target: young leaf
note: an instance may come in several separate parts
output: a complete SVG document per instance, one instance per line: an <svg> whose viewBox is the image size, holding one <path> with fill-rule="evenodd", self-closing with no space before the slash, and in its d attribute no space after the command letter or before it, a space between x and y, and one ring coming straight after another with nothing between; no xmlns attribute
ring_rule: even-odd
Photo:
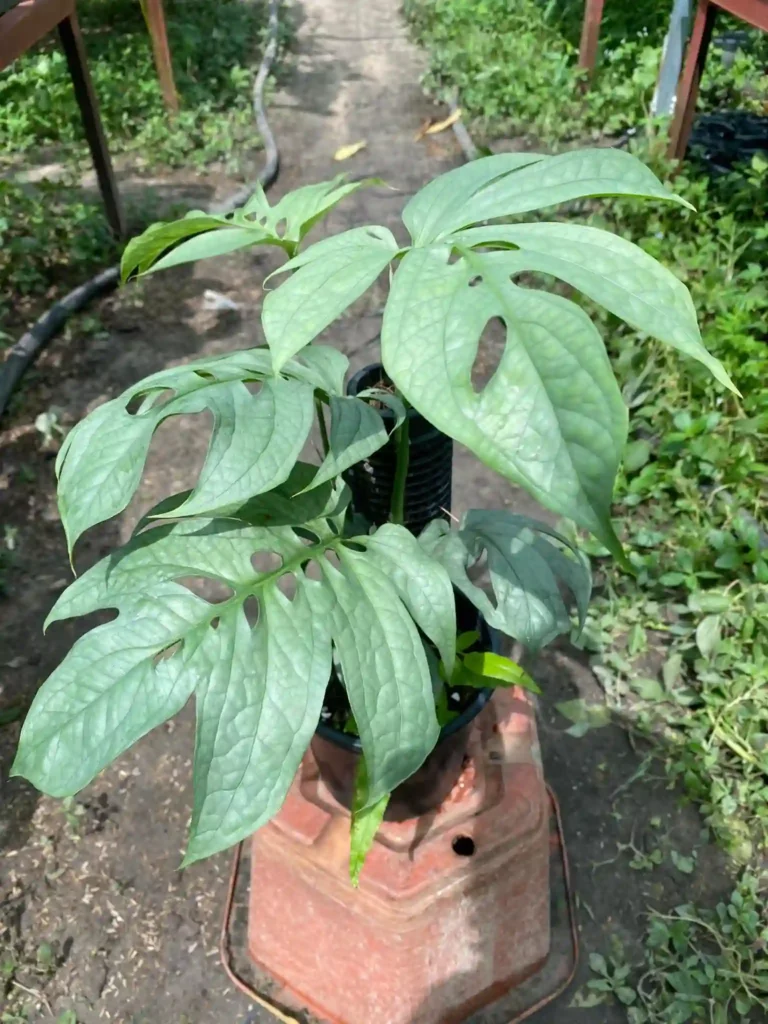
<svg viewBox="0 0 768 1024"><path fill-rule="evenodd" d="M472 450L485 464L526 489L545 506L590 530L619 558L623 555L611 523L610 510L614 479L626 439L627 413L601 338L585 313L563 297L520 288L509 281L509 260L515 253L467 254L455 264L448 263L449 249L437 250L415 249L407 253L396 273L382 326L382 358L387 373L405 398L434 425ZM496 372L482 391L476 391L470 378L481 335L489 319L500 317L507 326L507 344Z"/></svg>
<svg viewBox="0 0 768 1024"><path fill-rule="evenodd" d="M476 630L462 632L456 639L456 648L457 652L464 652L480 640L480 633Z"/></svg>
<svg viewBox="0 0 768 1024"><path fill-rule="evenodd" d="M265 296L262 315L264 331L272 354L275 372L337 318L348 306L365 292L398 252L397 242L389 231L383 228L365 227L354 229L318 242L284 265L278 272L294 271L291 277Z"/></svg>
<svg viewBox="0 0 768 1024"><path fill-rule="evenodd" d="M368 792L368 779L365 758L361 755L358 761L355 776L351 820L351 841L349 871L353 886L358 887L361 872L377 831L381 824L391 795L387 792L373 805L369 805Z"/></svg>
<svg viewBox="0 0 768 1024"><path fill-rule="evenodd" d="M480 685L489 686L517 686L537 694L541 694L541 689L519 664L506 657L490 652L470 652L463 657L463 664L469 672L484 680Z"/></svg>

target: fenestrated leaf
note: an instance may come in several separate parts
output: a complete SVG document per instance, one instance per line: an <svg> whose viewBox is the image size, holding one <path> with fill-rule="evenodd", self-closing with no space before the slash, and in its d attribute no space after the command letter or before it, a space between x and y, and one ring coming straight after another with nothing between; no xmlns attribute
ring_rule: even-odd
<svg viewBox="0 0 768 1024"><path fill-rule="evenodd" d="M405 207L402 216L403 222L411 235L415 245L426 245L444 232L444 220L490 183L527 165L550 159L542 154L528 153L497 154L462 165L432 180L411 198Z"/></svg>
<svg viewBox="0 0 768 1024"><path fill-rule="evenodd" d="M386 794L376 803L371 806L368 800L368 779L365 758L361 755L358 761L355 775L351 818L350 877L353 885L357 888L362 869L377 832L383 820L391 794Z"/></svg>
<svg viewBox="0 0 768 1024"><path fill-rule="evenodd" d="M456 622L455 599L451 580L446 569L426 553L415 537L401 527L394 524L383 524L366 542L367 552L374 565L378 565L394 585L413 618L424 633L436 646L448 673L452 673L456 650Z"/></svg>
<svg viewBox="0 0 768 1024"><path fill-rule="evenodd" d="M339 654L344 683L362 743L369 775L368 807L372 806L418 769L436 743L439 731L435 711L430 674L419 634L393 583L361 552L342 546L339 550L340 565L338 569L326 561L321 563L325 579L334 593L335 602L332 614L334 644Z"/></svg>
<svg viewBox="0 0 768 1024"><path fill-rule="evenodd" d="M672 201L693 209L686 200L668 190L645 164L624 150L610 148L575 150L547 158L499 178L475 193L467 202L459 203L442 217L436 238L441 239L451 232L482 221L519 214L582 198L624 196Z"/></svg>
<svg viewBox="0 0 768 1024"><path fill-rule="evenodd" d="M379 412L363 398L373 398L390 406L395 413L395 426L399 425L405 417L405 407L397 397L381 390L368 389L356 397L330 397L331 421L328 452L315 477L305 489L313 488L344 472L353 465L364 460L387 443L389 437L386 426Z"/></svg>
<svg viewBox="0 0 768 1024"><path fill-rule="evenodd" d="M184 861L186 865L240 840L265 823L280 807L318 721L331 666L329 596L320 584L299 575L297 594L291 602L274 586L265 587L261 595L259 620L252 632L241 607L222 616L218 628L207 633L211 673L197 689L197 732L194 776L195 799L190 841Z"/></svg>
<svg viewBox="0 0 768 1024"><path fill-rule="evenodd" d="M246 205L225 215L209 214L202 211L191 211L176 221L155 223L127 244L121 262L121 274L124 281L135 271L139 276L159 270L261 244L278 246L293 254L297 244L317 221L346 196L367 185L375 183L374 179L348 183L343 175L330 181L303 187L285 195L274 207L270 206L263 189L259 185Z"/></svg>
<svg viewBox="0 0 768 1024"><path fill-rule="evenodd" d="M534 648L545 645L561 633L570 632L571 618L561 593L561 585L567 587L575 598L581 624L586 614L591 588L591 576L587 561L573 545L543 524L524 516L499 511L469 510L459 530L453 531L441 520L433 521L418 540L428 553L445 565L453 583L482 613L490 625ZM484 552L487 557L488 569L496 605L468 578L467 569L477 563Z"/></svg>
<svg viewBox="0 0 768 1024"><path fill-rule="evenodd" d="M468 253L453 265L448 262L448 248L410 250L396 273L382 327L382 359L388 375L406 399L434 425L472 450L490 467L528 490L541 504L589 529L619 558L623 555L609 518L613 484L626 437L628 416L600 336L584 311L560 296L517 287L509 279L516 253ZM496 372L482 391L476 392L471 377L482 331L494 316L506 323L507 342Z"/></svg>
<svg viewBox="0 0 768 1024"><path fill-rule="evenodd" d="M296 462L310 431L314 413L312 388L306 383L278 378L266 378L259 393L253 396L244 384L238 381L212 388L197 396L198 400L185 403L184 412L212 411L214 420L210 446L196 485L185 502L167 515L178 516L209 514L226 505L245 502L248 498L270 490L285 480Z"/></svg>
<svg viewBox="0 0 768 1024"><path fill-rule="evenodd" d="M391 232L384 228L361 227L318 242L280 268L279 272L294 270L292 276L267 295L264 301L262 317L265 335L273 356L273 366L276 371L334 321L349 305L363 294L395 256L399 248Z"/></svg>
<svg viewBox="0 0 768 1024"><path fill-rule="evenodd" d="M117 618L85 635L41 688L25 721L14 770L47 792L60 796L74 794L121 751L177 710L196 692L198 708L193 825L186 863L224 848L262 825L280 805L318 719L331 668L331 644L337 647L353 711L371 768L370 805L418 768L438 738L430 677L420 635L395 585L363 549L368 537L345 541L323 518L312 520L306 538L289 527L262 528L228 520L188 519L147 529L75 581L59 598L48 621L116 608ZM177 581L200 577L218 582L230 591L225 600L210 604ZM280 568L258 570L251 560L255 553L272 554ZM251 629L243 612L247 598L257 599L260 615ZM290 600L279 588L281 578L293 575L296 595ZM321 580L310 578L308 564L319 565ZM329 550L339 559L339 570L326 559Z"/></svg>
<svg viewBox="0 0 768 1024"><path fill-rule="evenodd" d="M342 511L349 503L350 495L348 487L333 480L311 490L307 490L317 471L317 466L303 462L297 462L286 480L276 487L243 503L216 509L215 516L235 520L254 526L274 527L279 526L302 526L317 518L332 517ZM146 528L156 518L172 518L174 513L190 495L191 491L185 491L161 500L141 518L134 531L134 536Z"/></svg>
<svg viewBox="0 0 768 1024"><path fill-rule="evenodd" d="M518 271L534 271L552 275L568 283L638 330L657 338L705 364L721 383L734 390L733 384L719 361L712 356L703 345L692 300L686 287L673 273L634 244L610 232L588 226L556 222L496 225L469 229L453 237L454 244L468 247L493 244L510 244L519 247L514 263Z"/></svg>
<svg viewBox="0 0 768 1024"><path fill-rule="evenodd" d="M257 491L243 490L246 482L259 475L265 490L284 480L292 466L312 423L312 388L333 389L348 361L342 356L329 358L318 345L285 365L282 377L271 378L271 358L266 348L239 351L163 370L140 381L117 398L96 408L68 434L56 460L59 508L71 552L78 537L90 527L123 511L138 486L151 439L158 425L169 416L212 409L214 416L226 416L226 421L214 430L215 439L201 477L213 507L246 500ZM213 504L217 477L230 488L237 486L235 463L244 465L250 474L242 479L240 497L231 489ZM241 382L266 380L272 378L264 395L251 396ZM273 424L290 416L284 435L270 443L270 410ZM262 453L265 461L256 474L253 466L260 439L265 443ZM273 399L284 394L286 407L276 410ZM253 435L243 436L245 427L254 429ZM193 507L201 508L203 498L197 498ZM223 461L219 467L213 464L220 455Z"/></svg>

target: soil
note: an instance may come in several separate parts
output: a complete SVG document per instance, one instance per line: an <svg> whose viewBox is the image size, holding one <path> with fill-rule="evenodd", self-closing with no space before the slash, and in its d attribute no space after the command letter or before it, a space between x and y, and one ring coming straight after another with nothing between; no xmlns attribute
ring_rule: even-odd
<svg viewBox="0 0 768 1024"><path fill-rule="evenodd" d="M0 725L0 965L7 982L3 1021L55 1022L67 1010L82 1024L217 1024L271 1021L270 1015L234 988L219 963L218 938L231 856L222 854L179 872L190 808L194 710L190 708L147 736L69 803L43 797L21 779L7 780L20 722ZM35 416L55 406L64 428L138 378L171 364L260 342L258 319L263 281L275 258L257 253L179 269L116 293L88 311L96 333L75 322L51 347L30 375L0 434L0 536L13 544L0 598L0 710L25 709L40 684L90 622L65 622L41 636L44 617L71 577L56 511L53 468L57 439L46 442L34 426ZM415 140L420 124L436 113L418 87L424 60L405 38L397 0L303 0L295 6L300 24L294 72L273 100L270 116L282 151L282 171L275 194L349 170L354 176L379 176L392 187L361 190L332 214L319 234L365 223L382 223L402 237L398 214L406 198L431 177L462 161L451 132ZM575 652L561 645L540 660L534 671L546 695L540 707L547 776L560 797L579 901L579 924L584 951L607 951L614 936L635 956L649 904L668 906L693 898L707 900L727 886L720 858L701 838L701 824L617 724L578 740L568 737L552 705L558 699L598 695L597 682ZM88 534L76 554L80 571L128 537L140 513L164 495L188 487L206 451L206 421L191 419L159 430L140 493L125 514ZM541 514L529 498L495 478L463 450L456 451L453 511L459 516L468 504ZM375 360L385 291L383 280L327 333L350 358L354 370ZM684 879L667 864L649 873L629 869L630 856L618 847L632 838L636 846L661 842L684 851L699 847L699 870ZM194 193L196 206L227 194L238 183L215 177L173 175L168 201ZM626 1018L620 1006L569 1011L569 994L536 1017L542 1021L618 1022ZM480 373L488 374L498 358L500 338L490 335L481 349ZM344 166L332 160L339 146L367 137L368 146ZM232 945L234 958L242 964L242 898L237 892ZM219 312L205 307L206 289L226 295L238 308ZM504 1005L475 1019L498 1024L510 1016ZM126 189L141 191L141 179L122 172ZM632 781L645 764L643 781Z"/></svg>

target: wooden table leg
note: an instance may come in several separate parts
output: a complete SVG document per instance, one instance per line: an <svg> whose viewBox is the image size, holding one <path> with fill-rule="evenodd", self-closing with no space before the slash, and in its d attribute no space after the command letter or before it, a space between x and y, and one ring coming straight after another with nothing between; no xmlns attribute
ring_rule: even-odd
<svg viewBox="0 0 768 1024"><path fill-rule="evenodd" d="M125 227L120 198L89 72L77 17L74 12L59 23L58 30L72 80L108 220L115 235L120 238L125 237Z"/></svg>
<svg viewBox="0 0 768 1024"><path fill-rule="evenodd" d="M688 48L686 61L677 96L675 115L670 133L668 152L669 156L676 159L684 159L692 128L701 79L714 26L717 10L716 6L708 0L700 0Z"/></svg>
<svg viewBox="0 0 768 1024"><path fill-rule="evenodd" d="M143 0L143 8L152 44L155 64L164 101L168 109L175 113L179 111L179 101L175 86L169 45L167 35L163 4L162 0Z"/></svg>
<svg viewBox="0 0 768 1024"><path fill-rule="evenodd" d="M599 38L604 5L604 0L586 0L579 55L579 66L591 73L594 69L596 61Z"/></svg>

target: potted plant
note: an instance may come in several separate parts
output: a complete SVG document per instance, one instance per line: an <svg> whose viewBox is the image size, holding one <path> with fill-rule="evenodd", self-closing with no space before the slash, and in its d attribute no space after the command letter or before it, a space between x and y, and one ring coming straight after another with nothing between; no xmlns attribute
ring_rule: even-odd
<svg viewBox="0 0 768 1024"><path fill-rule="evenodd" d="M76 579L55 603L47 623L108 608L119 615L83 636L39 690L24 724L14 770L54 797L76 793L121 752L195 696L197 712L193 815L185 865L221 850L258 829L277 812L319 723L357 736L362 750L355 786L352 871L355 878L391 793L423 767L457 703L466 711L489 684L533 686L521 668L492 650L489 627L536 649L572 627L563 587L572 592L582 621L590 593L589 565L573 544L543 524L509 512L471 510L456 530L439 515L417 535L407 528L409 433L417 420L462 443L491 468L594 536L623 562L611 515L612 489L627 435L627 413L601 338L585 311L563 295L531 286L520 275L534 272L565 282L628 323L704 363L727 388L730 378L702 344L686 286L642 250L609 232L564 221L521 222L518 215L588 197L622 196L685 203L630 154L612 149L549 155L515 153L489 156L440 176L407 201L402 217L411 240L405 244L384 227L364 225L304 246L308 230L341 199L369 182L336 181L300 188L271 207L261 191L231 216L191 213L176 222L154 225L126 247L123 278L256 245L275 245L286 253L280 284L266 295L261 318L267 346L209 358L157 372L93 411L67 435L57 459L59 505L70 554L84 530L124 511L138 484L154 429L170 416L209 411L214 419L208 454L194 488L164 500L143 517L130 541ZM381 331L381 379L345 394L346 357L314 340L386 270L392 278ZM345 473L383 450L392 451L388 522L372 525L351 505ZM485 387L476 391L471 378L481 332L494 317L506 326L506 345L498 367ZM225 600L211 604L179 582L191 576L216 580L228 591ZM299 459L315 422L324 448L316 466ZM485 556L494 597L475 585L468 570ZM245 614L251 597L259 604L255 624Z"/></svg>

